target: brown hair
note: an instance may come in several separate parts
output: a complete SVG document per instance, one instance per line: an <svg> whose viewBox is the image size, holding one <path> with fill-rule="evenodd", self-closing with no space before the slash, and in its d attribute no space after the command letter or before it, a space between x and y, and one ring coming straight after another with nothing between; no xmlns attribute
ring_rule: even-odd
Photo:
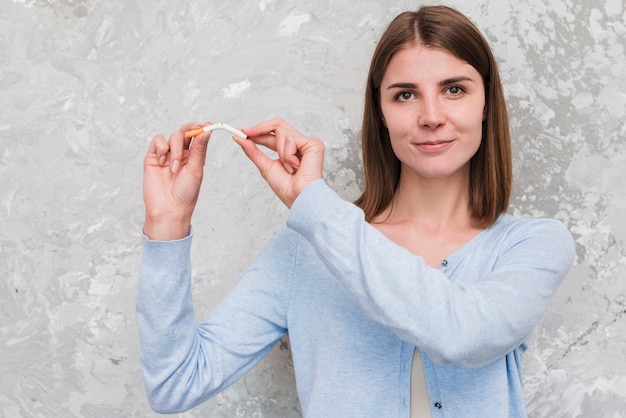
<svg viewBox="0 0 626 418"><path fill-rule="evenodd" d="M425 6L414 12L404 12L394 19L380 39L372 58L367 82L362 130L362 146L365 182L365 189L355 203L364 210L366 219L370 221L390 204L399 182L401 164L392 149L387 129L383 124L379 89L386 69L392 57L400 50L416 43L443 49L474 67L483 78L486 106L481 145L470 161L469 206L473 219L485 227L492 225L502 213L507 212L512 182L512 163L509 126L505 100L496 62L487 42L473 23L460 12L445 6Z"/></svg>

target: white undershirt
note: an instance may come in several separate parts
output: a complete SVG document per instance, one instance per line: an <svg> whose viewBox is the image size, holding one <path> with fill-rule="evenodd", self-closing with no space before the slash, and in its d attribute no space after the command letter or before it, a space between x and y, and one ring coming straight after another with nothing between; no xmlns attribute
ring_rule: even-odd
<svg viewBox="0 0 626 418"><path fill-rule="evenodd" d="M419 350L416 347L414 350L411 371L410 394L410 418L432 418L424 370L423 364Z"/></svg>

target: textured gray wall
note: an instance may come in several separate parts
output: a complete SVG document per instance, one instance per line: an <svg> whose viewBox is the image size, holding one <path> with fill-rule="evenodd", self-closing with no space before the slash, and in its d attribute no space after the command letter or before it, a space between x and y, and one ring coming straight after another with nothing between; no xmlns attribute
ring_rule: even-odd
<svg viewBox="0 0 626 418"><path fill-rule="evenodd" d="M364 80L374 43L390 19L402 10L416 8L421 1L278 0L238 1L208 0L2 0L0 11L0 414L7 417L150 416L139 372L134 300L142 219L141 166L150 135L169 132L188 120L224 122L243 127L279 115L307 133L327 142L326 176L331 185L348 199L356 197L360 186L358 137ZM512 119L516 180L511 212L520 216L553 216L566 222L576 239L579 258L535 335L525 361L527 402L531 417L626 417L626 192L626 124L625 8L622 0L450 0L483 29L499 59ZM238 148L224 133L217 133L210 144L206 179L194 222L197 233L194 243L194 289L198 316L203 317L225 293L262 244L284 224L286 212ZM287 339L248 376L215 399L181 417L299 417Z"/></svg>

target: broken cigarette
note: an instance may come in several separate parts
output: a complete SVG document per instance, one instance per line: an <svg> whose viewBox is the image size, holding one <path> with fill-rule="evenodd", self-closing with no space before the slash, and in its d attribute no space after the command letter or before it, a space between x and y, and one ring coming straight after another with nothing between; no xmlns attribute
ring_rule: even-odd
<svg viewBox="0 0 626 418"><path fill-rule="evenodd" d="M214 131L215 130L224 130L232 134L241 138L246 139L248 136L241 131L227 124L223 123L216 123L192 130L184 133L186 139L188 139L201 134L201 133Z"/></svg>

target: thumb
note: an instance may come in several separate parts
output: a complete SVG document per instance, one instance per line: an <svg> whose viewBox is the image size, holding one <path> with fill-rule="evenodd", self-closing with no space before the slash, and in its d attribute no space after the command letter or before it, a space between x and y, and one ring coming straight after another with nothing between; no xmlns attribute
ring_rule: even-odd
<svg viewBox="0 0 626 418"><path fill-rule="evenodd" d="M257 168L264 179L268 181L269 174L272 169L274 161L272 160L263 153L252 140L247 139L243 139L233 135L233 140L240 146L246 155L253 163Z"/></svg>

